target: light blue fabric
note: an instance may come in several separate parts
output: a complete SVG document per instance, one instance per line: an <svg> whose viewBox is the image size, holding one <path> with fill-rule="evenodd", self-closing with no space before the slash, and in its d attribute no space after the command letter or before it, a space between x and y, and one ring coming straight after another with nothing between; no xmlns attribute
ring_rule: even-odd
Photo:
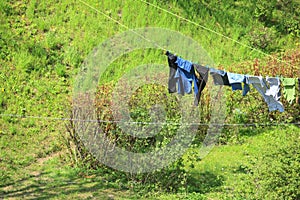
<svg viewBox="0 0 300 200"><path fill-rule="evenodd" d="M211 74L218 74L222 76L224 76L226 73L226 71L220 70L213 68L211 68L209 69Z"/></svg>
<svg viewBox="0 0 300 200"><path fill-rule="evenodd" d="M268 105L269 109L269 111L273 111L277 110L281 112L284 112L284 108L282 104L279 100L281 95L280 94L280 82L279 78L267 78L265 79L260 76L259 77L255 76L247 76L247 79L250 85L251 83L256 90L262 95L265 101ZM267 84L267 82L270 86L269 88Z"/></svg>
<svg viewBox="0 0 300 200"><path fill-rule="evenodd" d="M249 86L246 82L246 76L244 75L233 73L229 73L229 72L227 73L228 77L229 83L231 86L233 91L238 90L243 90L243 95L244 96L250 91L250 87ZM244 84L244 89L243 89L242 84L243 82Z"/></svg>
<svg viewBox="0 0 300 200"><path fill-rule="evenodd" d="M188 72L190 72L192 67L192 63L189 61L183 59L179 57L177 57L177 59L175 63L182 69L183 69Z"/></svg>
<svg viewBox="0 0 300 200"><path fill-rule="evenodd" d="M187 61L179 57L177 57L176 63L178 66L175 76L178 80L177 83L178 93L184 95L185 93L190 94L192 91L192 84L194 81L194 93L195 95L198 94L198 90L199 90L197 82L198 80L196 77L195 72L193 68L192 63L189 61Z"/></svg>
<svg viewBox="0 0 300 200"><path fill-rule="evenodd" d="M234 83L242 83L244 80L245 75L244 75L233 73L228 72L227 74L228 74L229 83L233 84Z"/></svg>
<svg viewBox="0 0 300 200"><path fill-rule="evenodd" d="M280 80L279 78L267 77L266 79L269 84L270 87L267 89L266 94L266 95L271 96L272 96L277 100L279 100L281 96L280 89Z"/></svg>
<svg viewBox="0 0 300 200"><path fill-rule="evenodd" d="M178 91L178 93L184 95L186 92L186 94L190 94L192 92L192 88L193 76L188 72L182 69L178 68L174 77L178 79L177 85Z"/></svg>

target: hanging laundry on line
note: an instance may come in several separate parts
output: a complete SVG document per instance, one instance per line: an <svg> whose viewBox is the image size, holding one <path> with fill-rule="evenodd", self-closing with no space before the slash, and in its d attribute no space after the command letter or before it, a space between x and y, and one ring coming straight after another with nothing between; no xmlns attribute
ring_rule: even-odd
<svg viewBox="0 0 300 200"><path fill-rule="evenodd" d="M225 71L212 68L210 68L210 75L212 75L213 79L215 85L221 85L230 86L228 78L227 72L225 72Z"/></svg>
<svg viewBox="0 0 300 200"><path fill-rule="evenodd" d="M198 105L199 103L202 92L206 86L207 80L208 82L209 68L207 67L196 64L193 64L195 71L196 76L198 80L197 85L198 83L198 93L196 95L194 105Z"/></svg>
<svg viewBox="0 0 300 200"><path fill-rule="evenodd" d="M239 90L243 90L243 96L245 96L250 90L250 88L248 82L246 80L246 76L244 75L233 73L229 73L228 71L228 79L230 84L232 88L232 91ZM244 88L242 87L242 83L244 84Z"/></svg>
<svg viewBox="0 0 300 200"><path fill-rule="evenodd" d="M205 67L197 65L194 64L189 61L183 59L167 51L166 54L168 57L169 69L170 67L168 86L169 93L173 93L177 92L182 95L192 93L192 84L194 84L194 90L195 98L194 105L198 105L200 98L202 92L206 85L208 71ZM195 69L196 67L196 71L195 73Z"/></svg>
<svg viewBox="0 0 300 200"><path fill-rule="evenodd" d="M293 78L284 78L282 77L281 79L283 87L284 87L284 91L283 94L285 98L290 104L292 104L296 97L295 98L296 94L296 83L297 79Z"/></svg>
<svg viewBox="0 0 300 200"><path fill-rule="evenodd" d="M268 77L264 78L260 76L253 76L227 72L225 70L221 70L199 65L183 59L167 51L166 54L168 57L169 70L170 68L168 87L169 93L173 93L177 92L182 95L192 93L192 86L194 83L194 94L195 96L194 105L198 106L201 95L207 83L209 74L212 76L214 84L217 85L231 86L232 91L241 90L244 97L250 90L250 84L260 93L267 104L270 112L278 110L280 112L284 112L284 107L280 100L281 96L280 89L281 83L284 88L284 98L286 98L288 102L292 103L295 99L296 89L296 79L290 78L281 78ZM300 92L300 78L298 78L298 86ZM299 103L300 105L300 98Z"/></svg>
<svg viewBox="0 0 300 200"><path fill-rule="evenodd" d="M284 112L284 108L282 104L279 100L281 95L280 94L280 83L279 78L269 78L267 77L266 79L260 76L247 76L248 82L248 83L253 85L253 86L263 97L265 101L268 105L269 109L269 111L273 111L277 110L281 112ZM269 87L268 88L268 83L271 86Z"/></svg>
<svg viewBox="0 0 300 200"><path fill-rule="evenodd" d="M212 75L213 79L215 85L220 85L231 86L233 91L239 90L243 90L243 97L244 96L250 91L250 88L247 82L246 83L246 79L245 75L238 74L234 73L230 73L223 70L219 70L212 68L210 68L210 74ZM244 89L243 89L242 84L243 82L244 84Z"/></svg>

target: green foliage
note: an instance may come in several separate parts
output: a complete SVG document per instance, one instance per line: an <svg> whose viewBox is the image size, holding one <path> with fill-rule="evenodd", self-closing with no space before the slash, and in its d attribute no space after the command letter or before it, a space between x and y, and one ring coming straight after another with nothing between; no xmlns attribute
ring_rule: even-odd
<svg viewBox="0 0 300 200"><path fill-rule="evenodd" d="M299 134L296 129L290 129L290 132L272 132L272 134L264 149L258 155L250 157L248 166L245 169L248 175L244 181L243 185L237 187L237 190L235 194L237 198L258 199L299 199L300 195L299 180L300 161L299 150L300 145L299 144L300 139Z"/></svg>
<svg viewBox="0 0 300 200"><path fill-rule="evenodd" d="M112 144L131 152L138 152L143 153L161 148L170 142L178 129L177 125L164 125L160 131L152 137L140 138L132 136L120 129L114 121L113 123L112 96L113 88L111 84L100 85L96 98L97 116L99 121L98 125L101 130L101 134L108 139ZM166 191L171 192L183 190L186 183L186 173L184 169L183 159L179 159L166 168L152 172L136 174L125 173L110 169L116 178L120 176L125 176L129 184L133 184L134 188L134 191L142 194L151 191ZM181 116L179 115L178 106L174 96L168 94L166 88L155 84L151 84L149 85L145 85L136 90L129 101L130 113L131 117L137 122L142 122L144 123L151 122L153 116L149 112L154 105L160 104L166 111L166 120L171 123L178 122ZM75 165L80 165L89 166L93 169L97 169L108 168L96 160L90 152L86 149L84 144L81 142L80 133L76 132L74 128L74 122L72 119L69 125L67 126L69 135L66 138L66 142L72 159ZM141 124L141 128L146 125L148 124ZM76 119L76 116L72 116L72 118Z"/></svg>
<svg viewBox="0 0 300 200"><path fill-rule="evenodd" d="M273 152L269 152L258 159L255 163L251 170L254 175L252 180L255 181L255 185L259 188L257 192L257 196L261 197L261 199L265 198L265 197L273 199L300 199L299 186L299 181L300 159L298 149L299 151L299 139L293 142L287 146L280 146L277 151Z"/></svg>
<svg viewBox="0 0 300 200"><path fill-rule="evenodd" d="M254 14L255 12L255 17L266 26L268 27L272 27L276 28L279 33L286 34L291 33L299 37L300 31L299 33L300 27L300 8L299 10L300 5L299 1L283 0L278 1L276 0L271 0L269 1L257 1L255 2L256 8Z"/></svg>
<svg viewBox="0 0 300 200"><path fill-rule="evenodd" d="M276 37L277 32L272 27L270 28L262 26L261 27L257 27L253 30L248 33L249 41L252 47L259 49L265 50L269 52L276 50L278 47L273 44L273 42Z"/></svg>

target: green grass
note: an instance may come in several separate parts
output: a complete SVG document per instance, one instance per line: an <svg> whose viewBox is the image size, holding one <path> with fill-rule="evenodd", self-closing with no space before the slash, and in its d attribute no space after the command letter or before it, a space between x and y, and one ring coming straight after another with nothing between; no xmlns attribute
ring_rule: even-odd
<svg viewBox="0 0 300 200"><path fill-rule="evenodd" d="M47 1L27 0L25 1L1 1L0 9L0 114L13 114L25 116L36 116L61 118L69 116L74 81L81 64L94 47L116 34L127 30L111 21L79 1L58 1L51 0ZM141 197L134 193L134 189L123 183L114 183L107 175L71 166L63 140L66 130L64 126L65 121L36 118L21 118L6 116L0 116L0 198L11 198L15 199L32 198L72 199L76 198L87 199L136 199ZM238 44L160 11L139 1L101 1L90 0L89 4L119 21L129 28L152 27L166 28L181 32L197 41L208 53L217 64L227 67L240 62L264 57L264 55L239 45ZM231 187L244 175L239 170L249 155L256 155L269 139L269 129L250 136L242 136L243 145L232 144L225 146L217 146L204 160L194 163L195 167L191 171L196 178L191 185L191 193L168 194L154 193L146 197L166 199L179 198L221 198L222 188ZM158 5L173 12L248 45L250 38L249 32L263 25L252 17L253 5L247 1L230 1L226 2L212 1L208 5L195 0L193 1L165 1L157 2ZM166 64L166 59L159 50L135 51L116 60L109 68L104 77L103 82L116 81L124 72L140 64L156 62ZM278 52L296 48L299 43L299 38L278 33L266 52ZM115 76L109 76L112 68ZM289 130L277 130L283 134ZM187 162L187 167L191 164Z"/></svg>
<svg viewBox="0 0 300 200"><path fill-rule="evenodd" d="M103 172L89 171L78 168L67 167L61 159L65 157L62 153L49 154L46 158L40 158L33 162L27 166L17 170L7 178L2 179L0 186L0 197L23 198L23 197L30 198L36 197L41 199L46 198L59 199L63 198L70 199L74 198L91 199L95 198L108 199L112 197L119 199L133 199L137 198L132 189L120 182L115 182L111 180L109 175ZM192 175L191 180L194 182L188 184L191 191L190 193L167 194L155 193L145 199L177 199L197 197L197 198L222 199L229 196L240 183L244 177L249 175L244 172L246 168L245 164L249 161L249 157L259 156L270 143L276 143L272 145L288 145L291 139L287 136L291 134L295 134L299 136L299 128L293 127L286 128L277 128L272 130L268 129L267 130L261 129L257 135L246 138L243 144L235 144L215 147L203 160L197 162L193 162L194 168L190 168L190 163L186 160L186 166ZM189 155L192 151L197 153L198 149L190 149ZM13 170L11 168L4 171ZM223 193L227 191L230 193Z"/></svg>
<svg viewBox="0 0 300 200"><path fill-rule="evenodd" d="M243 144L234 144L223 146L217 146L202 160L197 162L190 162L186 159L186 166L192 175L190 186L191 193L183 194L176 194L180 197L184 196L193 198L193 192L197 192L203 195L198 196L210 199L234 199L234 194L238 193L240 188L250 175L247 171L247 167L251 159L264 155L265 151L278 148L281 146L287 146L297 138L299 139L300 127L291 126L289 127L279 127L271 129L260 129L257 134L250 137L245 137ZM168 195L164 194L158 198L165 199L173 199L175 194ZM192 149L188 154L199 152L199 149ZM193 168L189 166L193 163ZM292 138L291 135L295 135Z"/></svg>
<svg viewBox="0 0 300 200"><path fill-rule="evenodd" d="M105 178L102 174L96 174L84 172L77 169L71 168L61 164L61 155L54 154L46 159L40 159L35 163L20 170L9 179L0 184L0 197L5 198L24 199L22 198L53 199L72 199L76 198L87 199L99 198L104 199L110 199L116 196L120 198L129 196L129 191L123 190L121 188L118 184L111 182Z"/></svg>

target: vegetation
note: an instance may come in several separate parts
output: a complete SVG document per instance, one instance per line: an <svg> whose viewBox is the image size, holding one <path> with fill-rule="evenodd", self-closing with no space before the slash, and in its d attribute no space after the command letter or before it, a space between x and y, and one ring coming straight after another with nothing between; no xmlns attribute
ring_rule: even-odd
<svg viewBox="0 0 300 200"><path fill-rule="evenodd" d="M215 67L238 73L269 76L300 77L299 71L300 57L299 47L300 27L300 6L297 0L245 1L201 1L197 0L185 1L178 0L148 1L154 4L224 35L224 37L183 20L137 0L123 1L97 1L91 0L87 3L101 12L96 12L81 1L58 0L40 1L36 0L14 1L0 1L0 183L0 199L5 198L102 199L295 199L300 199L299 164L299 127L281 123L299 123L300 106L295 102L292 106L282 99L286 109L285 113L269 112L261 97L252 89L251 94L243 98L239 92L232 92L229 88L225 88L227 113L226 123L253 124L253 126L225 126L216 146L203 160L199 158L200 143L204 138L207 127L199 128L193 145L182 157L167 168L152 173L134 174L116 171L103 165L90 154L72 127L72 121L62 119L69 118L72 108L72 91L75 78L83 61L96 46L116 34L125 31L126 28L157 27L172 29L194 39L205 49L215 62ZM96 103L98 110L97 115L100 120L112 120L110 102L113 88L118 80L127 72L137 66L148 63L160 63L166 65L167 61L165 56L161 56L161 50L138 50L122 56L109 66L99 84ZM149 108L158 102L168 108L167 115L172 122L178 122L179 115L176 111L178 106L174 100L174 95L163 96L167 89L156 85L148 85L139 89L130 100L130 108L134 119L141 122L150 121ZM113 122L99 124L114 143L136 152L143 152L163 146L170 141L177 127L167 125L156 137L138 140L119 130ZM206 123L210 118L209 98L206 91L202 96L203 106L199 107L204 114L200 121ZM102 12L118 21L126 26L121 26L105 17ZM235 40L245 45L237 44Z"/></svg>

